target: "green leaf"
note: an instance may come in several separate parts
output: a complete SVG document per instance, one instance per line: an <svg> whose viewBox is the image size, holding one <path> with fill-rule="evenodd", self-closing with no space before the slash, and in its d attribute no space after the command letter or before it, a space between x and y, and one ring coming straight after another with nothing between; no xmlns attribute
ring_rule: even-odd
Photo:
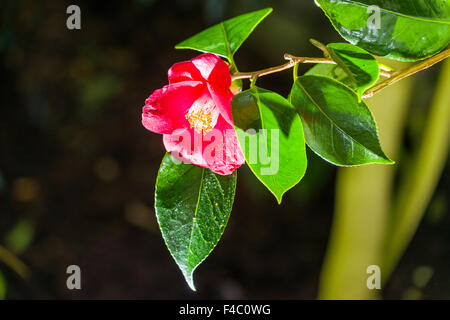
<svg viewBox="0 0 450 320"><path fill-rule="evenodd" d="M393 163L382 151L379 140L375 121L370 111L363 101L359 102L357 96L351 89L339 82L327 77L311 75L306 75L297 78L293 86L290 97L292 103L297 109L302 119L306 141L309 147L320 156L331 163L342 166L348 166L372 163L382 163L389 164Z"/></svg>
<svg viewBox="0 0 450 320"><path fill-rule="evenodd" d="M231 106L236 132L247 163L254 174L273 194L280 204L283 194L297 184L302 178L306 170L307 162L302 123L294 107L283 97L273 92L256 87L240 93L233 98Z"/></svg>
<svg viewBox="0 0 450 320"><path fill-rule="evenodd" d="M203 52L213 53L227 58L231 63L233 60L233 55L256 27L264 18L272 12L272 7L252 12L235 17L220 23L209 28L176 45L175 49L191 49Z"/></svg>
<svg viewBox="0 0 450 320"><path fill-rule="evenodd" d="M314 75L325 76L331 78L344 84L350 87L352 86L352 81L353 81L350 77L348 73L345 72L342 68L335 64L316 64L305 73L305 75Z"/></svg>
<svg viewBox="0 0 450 320"><path fill-rule="evenodd" d="M351 86L357 89L357 92L360 99L364 92L364 91L376 83L379 76L379 65L375 58L365 50L353 45L345 43L333 43L326 46L332 58L349 76L351 82Z"/></svg>
<svg viewBox="0 0 450 320"><path fill-rule="evenodd" d="M159 226L168 249L178 265L191 289L195 291L193 279L193 273L196 268L210 253L218 242L227 224L234 200L237 176L235 171L232 175L224 176L218 175L207 169L194 166L190 164L178 163L169 153L164 156L158 175L155 194L155 209Z"/></svg>
<svg viewBox="0 0 450 320"><path fill-rule="evenodd" d="M450 40L450 0L412 0L408 1L390 0L315 0L326 14L337 31L348 41L376 55L403 61L413 61L423 59L433 55L445 48ZM377 19L377 15L371 6L379 6L379 29L374 23Z"/></svg>

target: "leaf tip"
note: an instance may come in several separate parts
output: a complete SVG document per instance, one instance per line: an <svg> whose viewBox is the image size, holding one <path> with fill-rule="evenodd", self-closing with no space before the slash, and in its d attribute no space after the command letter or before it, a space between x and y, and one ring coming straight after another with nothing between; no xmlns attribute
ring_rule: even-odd
<svg viewBox="0 0 450 320"><path fill-rule="evenodd" d="M274 194L277 201L278 205L281 205L282 200L283 196L284 193L279 195Z"/></svg>
<svg viewBox="0 0 450 320"><path fill-rule="evenodd" d="M391 159L383 152L381 152L383 153L379 155L379 160L376 162L383 164L391 165L395 164L395 161Z"/></svg>
<svg viewBox="0 0 450 320"><path fill-rule="evenodd" d="M184 274L185 280L187 283L189 287L192 291L197 292L197 290L194 284L193 277L193 273L191 272L192 273L188 273Z"/></svg>
<svg viewBox="0 0 450 320"><path fill-rule="evenodd" d="M390 159L389 157L385 156L381 157L381 156L372 163L375 163L387 165L394 165L396 162Z"/></svg>
<svg viewBox="0 0 450 320"><path fill-rule="evenodd" d="M184 40L180 42L173 47L176 49L190 49L190 48L184 45L184 44L186 40Z"/></svg>
<svg viewBox="0 0 450 320"><path fill-rule="evenodd" d="M262 13L262 12L264 13L263 18L264 19L268 15L273 12L273 8L271 7L268 7L261 9L251 12L248 13Z"/></svg>

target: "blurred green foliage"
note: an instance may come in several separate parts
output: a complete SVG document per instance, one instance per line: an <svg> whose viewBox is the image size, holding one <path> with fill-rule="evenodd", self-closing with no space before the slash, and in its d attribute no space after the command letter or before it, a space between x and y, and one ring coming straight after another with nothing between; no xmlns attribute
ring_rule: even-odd
<svg viewBox="0 0 450 320"><path fill-rule="evenodd" d="M1 270L0 271L0 300L4 299L6 295L6 279L5 279L3 274Z"/></svg>
<svg viewBox="0 0 450 320"><path fill-rule="evenodd" d="M34 225L30 222L26 220L22 220L17 223L6 235L5 239L5 243L10 250L16 254L21 254L28 248L32 241L34 236Z"/></svg>

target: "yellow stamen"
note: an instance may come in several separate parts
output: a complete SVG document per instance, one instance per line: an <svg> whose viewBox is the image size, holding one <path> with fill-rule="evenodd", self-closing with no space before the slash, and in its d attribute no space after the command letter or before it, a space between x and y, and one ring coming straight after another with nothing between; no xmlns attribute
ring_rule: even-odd
<svg viewBox="0 0 450 320"><path fill-rule="evenodd" d="M209 110L199 109L191 109L185 116L189 123L191 128L194 128L195 131L204 135L213 129L213 121L211 113Z"/></svg>
<svg viewBox="0 0 450 320"><path fill-rule="evenodd" d="M217 118L218 114L215 109L215 105L212 99L209 95L203 94L193 103L188 112L185 116L189 123L191 128L193 128L197 132L204 135L210 131L214 128L217 122Z"/></svg>

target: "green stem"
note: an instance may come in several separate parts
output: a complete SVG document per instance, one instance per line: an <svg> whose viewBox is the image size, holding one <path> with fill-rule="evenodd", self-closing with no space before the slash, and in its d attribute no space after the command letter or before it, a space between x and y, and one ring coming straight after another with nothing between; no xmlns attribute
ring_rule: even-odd
<svg viewBox="0 0 450 320"><path fill-rule="evenodd" d="M310 43L319 49L324 53L325 57L329 57L330 55L328 51L328 50L325 45L318 41L314 39L309 39Z"/></svg>
<svg viewBox="0 0 450 320"><path fill-rule="evenodd" d="M258 76L254 76L251 80L250 88L254 89L253 88L255 87L257 79L258 79Z"/></svg>
<svg viewBox="0 0 450 320"><path fill-rule="evenodd" d="M297 62L294 66L293 71L293 78L295 82L298 77L298 73L299 65Z"/></svg>

